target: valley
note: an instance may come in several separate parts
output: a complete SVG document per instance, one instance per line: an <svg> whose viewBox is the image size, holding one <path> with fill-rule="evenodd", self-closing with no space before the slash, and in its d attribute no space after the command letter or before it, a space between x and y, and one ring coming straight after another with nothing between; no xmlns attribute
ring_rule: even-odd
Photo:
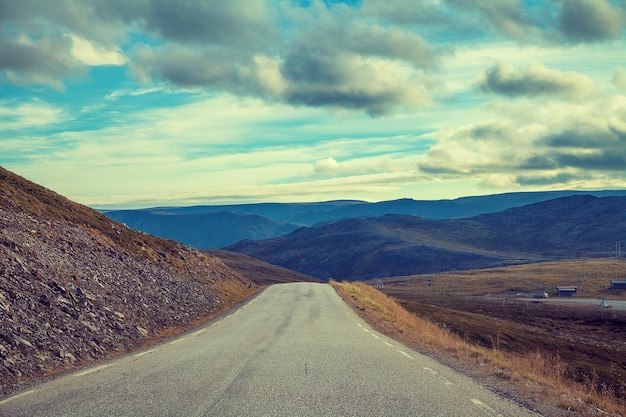
<svg viewBox="0 0 626 417"><path fill-rule="evenodd" d="M612 281L626 278L626 261L616 257L615 246L626 234L626 197L573 194L513 207L507 200L522 201L524 196L500 196L485 200L509 205L506 210L462 218L427 218L401 213L384 213L416 207L412 200L381 204L346 201L292 206L272 205L251 207L264 215L283 213L269 226L288 225L280 236L255 241L245 240L221 250L200 250L134 229L0 168L0 387L3 397L32 381L142 349L152 352L152 346L205 324L272 284L303 282L323 283L333 278L346 282L367 280L400 304L411 319L421 319L457 338L453 345L467 344L468 357L459 362L459 348L419 342L423 332L376 319L377 303L355 303L358 312L388 335L468 373L498 392L508 383L519 398L542 402L542 391L557 392L546 415L562 415L551 411L576 410L583 416L592 405L609 410L619 409L626 396L626 311L565 302L551 303L559 286L576 287L575 299L626 300L625 290L608 289ZM214 230L234 235L254 229L259 213L238 212L235 216L218 211L210 222L192 208L182 210L202 224L197 237ZM536 365L558 376L555 391L547 390L551 382L536 382L528 372L508 368L507 361L514 362L529 357ZM330 217L329 212L362 214L291 230L297 219ZM168 232L181 227L189 217L163 213L151 218L170 218L159 226ZM571 383L588 392L558 390ZM528 297L548 293L547 301Z"/></svg>

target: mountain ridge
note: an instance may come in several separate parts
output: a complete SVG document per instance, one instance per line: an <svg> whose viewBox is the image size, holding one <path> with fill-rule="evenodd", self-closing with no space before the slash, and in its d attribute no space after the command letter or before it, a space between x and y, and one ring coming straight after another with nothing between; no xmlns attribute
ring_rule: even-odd
<svg viewBox="0 0 626 417"><path fill-rule="evenodd" d="M473 269L536 261L549 258L599 257L613 255L615 242L626 237L626 197L597 197L586 195L574 195L508 209L500 212L459 219L429 219L412 216L391 214L363 219L348 219L317 227L302 228L282 237L260 241L243 241L224 249L230 250L320 278L346 280L381 278L389 276L412 275L463 269Z"/></svg>
<svg viewBox="0 0 626 417"><path fill-rule="evenodd" d="M347 218L380 216L387 214L402 214L430 218L464 218L482 214L495 212L570 195L626 196L626 190L578 191L564 191L507 193L482 196L462 197L450 200L416 200L407 198L373 203L355 200L341 200L312 203L264 203L254 204L176 207L160 207L131 210L103 210L104 214L133 228L162 237L174 239L187 245L202 249L217 249L231 245L241 240L258 240L282 236L303 226L311 226L330 223Z"/></svg>

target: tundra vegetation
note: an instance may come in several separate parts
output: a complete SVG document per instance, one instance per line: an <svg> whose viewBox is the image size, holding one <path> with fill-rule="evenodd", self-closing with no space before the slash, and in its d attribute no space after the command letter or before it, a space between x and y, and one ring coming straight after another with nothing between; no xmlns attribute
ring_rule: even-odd
<svg viewBox="0 0 626 417"><path fill-rule="evenodd" d="M606 289L611 280L626 276L626 262L614 258L554 262L462 272L391 278L382 281L384 288L377 289L364 282L331 282L344 299L378 330L416 349L484 381L495 390L503 391L549 416L599 415L626 416L626 311L592 305L568 303L549 303L516 297L520 293L547 292L552 296L557 285L578 285L579 292L576 298L598 297L610 300L626 299L624 291Z"/></svg>

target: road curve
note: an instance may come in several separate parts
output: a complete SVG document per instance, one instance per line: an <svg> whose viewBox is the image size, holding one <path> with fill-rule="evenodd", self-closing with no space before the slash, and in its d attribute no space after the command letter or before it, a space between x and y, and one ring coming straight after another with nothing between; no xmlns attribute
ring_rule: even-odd
<svg viewBox="0 0 626 417"><path fill-rule="evenodd" d="M1 416L353 416L421 416L512 417L537 415L508 400L502 398L464 376L376 332L351 311L329 285L311 283L275 284L235 312L181 337L116 360L102 363L32 387L12 397L0 401Z"/></svg>

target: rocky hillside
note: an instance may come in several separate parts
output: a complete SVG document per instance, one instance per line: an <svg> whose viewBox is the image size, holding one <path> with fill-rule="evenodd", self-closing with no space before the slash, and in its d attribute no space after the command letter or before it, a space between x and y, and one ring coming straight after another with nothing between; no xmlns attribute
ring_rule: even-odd
<svg viewBox="0 0 626 417"><path fill-rule="evenodd" d="M256 286L217 258L170 241L159 239L130 229L89 208L82 206L22 178L0 167L0 388L5 394L20 382L137 348L173 334L225 309L256 291Z"/></svg>

